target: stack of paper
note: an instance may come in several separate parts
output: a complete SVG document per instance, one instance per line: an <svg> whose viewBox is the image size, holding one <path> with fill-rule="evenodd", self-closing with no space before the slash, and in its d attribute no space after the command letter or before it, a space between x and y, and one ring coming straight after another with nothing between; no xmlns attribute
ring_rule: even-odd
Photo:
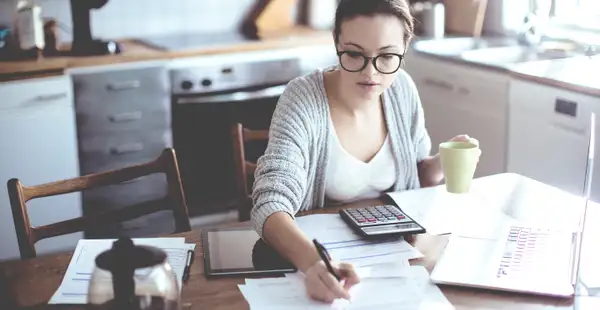
<svg viewBox="0 0 600 310"><path fill-rule="evenodd" d="M428 272L421 266L409 266L405 264L381 264L370 267L364 267L357 270L361 278L361 282L350 289L350 300L338 299L331 304L324 303L313 299L308 296L302 273L289 274L286 278L246 279L245 285L238 285L251 309L409 309L434 309L439 310L454 309L436 285L431 283Z"/></svg>
<svg viewBox="0 0 600 310"><path fill-rule="evenodd" d="M380 241L369 241L354 232L341 218L339 214L320 214L300 217L296 219L297 224L309 239L317 239L327 249L333 260L351 263L357 267L368 266L381 263L396 262L401 262L412 259L424 257L421 253L402 238L393 238Z"/></svg>
<svg viewBox="0 0 600 310"><path fill-rule="evenodd" d="M50 299L49 304L83 304L87 303L87 293L92 273L95 267L95 258L101 253L111 248L115 239L91 239L89 240L80 240L72 256L71 261L67 269L61 285ZM195 250L195 244L185 244L185 238L133 238L134 244L152 246L162 249L167 253L167 259L177 278L180 291L182 284L183 271L185 267L188 250Z"/></svg>

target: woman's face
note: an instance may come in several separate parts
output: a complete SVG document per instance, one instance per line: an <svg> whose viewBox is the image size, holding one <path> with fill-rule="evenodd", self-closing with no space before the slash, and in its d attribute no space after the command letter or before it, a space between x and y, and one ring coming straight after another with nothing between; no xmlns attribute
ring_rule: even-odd
<svg viewBox="0 0 600 310"><path fill-rule="evenodd" d="M371 100L380 96L386 88L390 86L394 80L400 63L400 58L386 53L403 54L405 50L404 37L405 31L402 23L396 16L380 15L370 17L360 16L344 21L341 25L339 38L337 47L338 51L348 52L342 56L340 62L341 67L340 80L343 92L349 92L354 96L367 100ZM364 59L361 55L372 57L383 55L377 59L377 67L384 72L396 71L390 74L385 74L375 69L371 58L365 68L356 72L349 72L348 70L354 71L363 66Z"/></svg>

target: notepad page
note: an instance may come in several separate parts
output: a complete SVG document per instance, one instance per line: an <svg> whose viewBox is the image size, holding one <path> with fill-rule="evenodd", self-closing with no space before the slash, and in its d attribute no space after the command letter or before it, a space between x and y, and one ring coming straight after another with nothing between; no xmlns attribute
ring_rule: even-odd
<svg viewBox="0 0 600 310"><path fill-rule="evenodd" d="M113 243L117 239L84 239L79 241L73 254L69 265L60 286L49 301L49 304L85 304L87 301L87 293L92 273L95 267L95 258L101 253L111 248ZM195 244L185 244L185 238L133 238L132 241L137 245L144 245L157 247L165 251L167 255L167 260L176 276L180 291L182 287L182 279L185 263L187 251L195 249Z"/></svg>
<svg viewBox="0 0 600 310"><path fill-rule="evenodd" d="M383 264L367 268L360 268L356 271L362 275L360 283L351 288L349 292L351 296L350 300L339 299L329 304L314 300L308 296L304 282L304 276L300 273L293 274L282 278L256 279L246 279L246 283L238 286L251 309L406 309L411 310L430 309L449 310L454 309L437 286L431 283L427 270L421 266L406 266L402 264Z"/></svg>

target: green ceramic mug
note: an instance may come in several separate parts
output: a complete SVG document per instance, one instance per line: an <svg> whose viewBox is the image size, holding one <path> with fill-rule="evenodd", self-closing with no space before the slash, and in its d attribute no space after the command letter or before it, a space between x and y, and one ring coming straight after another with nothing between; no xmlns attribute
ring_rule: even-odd
<svg viewBox="0 0 600 310"><path fill-rule="evenodd" d="M480 153L479 145L469 142L447 141L449 142L444 142L439 145L439 151L444 178L447 191L451 193L465 193L469 191L479 159Z"/></svg>

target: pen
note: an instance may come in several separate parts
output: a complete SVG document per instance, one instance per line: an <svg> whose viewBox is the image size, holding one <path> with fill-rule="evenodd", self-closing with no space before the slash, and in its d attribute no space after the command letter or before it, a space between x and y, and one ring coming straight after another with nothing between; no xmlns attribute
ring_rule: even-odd
<svg viewBox="0 0 600 310"><path fill-rule="evenodd" d="M188 250L186 260L186 262L183 273L183 281L187 281L188 277L189 279L190 268L192 263L194 259L194 251L192 250Z"/></svg>
<svg viewBox="0 0 600 310"><path fill-rule="evenodd" d="M330 261L331 259L327 250L315 239L313 239L313 242L316 248L319 255L324 262L329 272L339 281L340 281L340 277L336 274L331 265Z"/></svg>

